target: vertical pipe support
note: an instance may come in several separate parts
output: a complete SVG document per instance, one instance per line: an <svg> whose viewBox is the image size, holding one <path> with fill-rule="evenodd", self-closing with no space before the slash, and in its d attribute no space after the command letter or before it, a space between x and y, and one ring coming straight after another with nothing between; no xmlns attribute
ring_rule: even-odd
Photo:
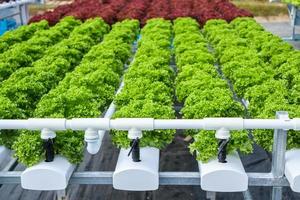
<svg viewBox="0 0 300 200"><path fill-rule="evenodd" d="M275 129L274 132L273 142L272 161L272 166L271 173L273 174L274 178L281 178L284 176L285 166L285 155L287 143L287 130L281 129ZM282 198L282 187L273 187L272 192L272 200L281 200ZM287 120L289 119L288 112L283 111L280 111L276 112L276 119L283 119Z"/></svg>

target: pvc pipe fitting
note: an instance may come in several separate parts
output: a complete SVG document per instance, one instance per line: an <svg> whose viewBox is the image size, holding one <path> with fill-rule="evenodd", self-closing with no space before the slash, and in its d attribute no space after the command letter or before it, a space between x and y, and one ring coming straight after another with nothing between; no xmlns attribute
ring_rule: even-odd
<svg viewBox="0 0 300 200"><path fill-rule="evenodd" d="M244 127L244 119L242 118L204 118L203 121L204 121L203 128L206 130L217 130L221 128L225 128L229 130L242 130Z"/></svg>
<svg viewBox="0 0 300 200"><path fill-rule="evenodd" d="M295 131L299 131L300 129L300 118L295 118L293 119L294 121L294 129Z"/></svg>
<svg viewBox="0 0 300 200"><path fill-rule="evenodd" d="M142 131L137 129L133 129L135 128L131 129L128 131L128 138L133 140L137 138L142 138Z"/></svg>
<svg viewBox="0 0 300 200"><path fill-rule="evenodd" d="M85 140L87 144L87 150L90 154L94 155L95 154L99 151L101 145L101 141L99 141L99 136L98 131L90 128L88 128L85 132Z"/></svg>
<svg viewBox="0 0 300 200"><path fill-rule="evenodd" d="M57 130L66 130L66 119L50 119L35 118L31 118L27 120L27 129L30 130L42 130L46 128L54 131Z"/></svg>
<svg viewBox="0 0 300 200"><path fill-rule="evenodd" d="M136 129L139 130L154 130L154 119L152 118L118 118L120 119L115 119L110 121L110 127L111 129L126 130Z"/></svg>
<svg viewBox="0 0 300 200"><path fill-rule="evenodd" d="M45 140L52 139L56 137L56 133L53 131L47 128L43 128L41 132L41 139Z"/></svg>
<svg viewBox="0 0 300 200"><path fill-rule="evenodd" d="M226 140L230 138L230 131L228 129L224 128L221 128L217 130L215 136L216 138L222 140Z"/></svg>
<svg viewBox="0 0 300 200"><path fill-rule="evenodd" d="M75 118L71 120L67 120L66 124L66 128L74 130L85 130L89 128L91 129L100 130L109 130L110 119L106 118Z"/></svg>

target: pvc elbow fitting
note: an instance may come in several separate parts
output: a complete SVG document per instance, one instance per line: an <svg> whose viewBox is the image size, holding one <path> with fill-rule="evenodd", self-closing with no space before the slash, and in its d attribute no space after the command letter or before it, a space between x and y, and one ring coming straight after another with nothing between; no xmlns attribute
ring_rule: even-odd
<svg viewBox="0 0 300 200"><path fill-rule="evenodd" d="M86 140L87 144L87 150L90 154L94 155L97 154L100 149L100 141L98 140L94 141L93 142L91 141L87 142Z"/></svg>
<svg viewBox="0 0 300 200"><path fill-rule="evenodd" d="M94 154L98 153L98 152L100 149L101 144L98 132L97 130L91 129L90 128L85 131L85 140L87 144L87 150L90 154L94 155Z"/></svg>

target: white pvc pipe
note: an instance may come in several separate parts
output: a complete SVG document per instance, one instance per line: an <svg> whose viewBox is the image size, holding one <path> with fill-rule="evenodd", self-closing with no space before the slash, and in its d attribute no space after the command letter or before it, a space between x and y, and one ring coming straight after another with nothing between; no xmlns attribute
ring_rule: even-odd
<svg viewBox="0 0 300 200"><path fill-rule="evenodd" d="M299 127L300 123L299 119L243 119L244 123L243 128L246 129L287 129L285 130L292 129L299 130Z"/></svg>
<svg viewBox="0 0 300 200"><path fill-rule="evenodd" d="M223 128L230 130L255 129L273 129L300 130L300 118L290 119L253 119L231 118L216 118L194 119L164 119L142 118L120 118L116 119L102 118L77 118L69 120L63 119L48 119L43 119L13 120L0 120L0 129L17 129L40 130L44 128L52 130L64 130L68 129L77 130L87 130L88 128L96 130L109 130L113 129L118 130L127 130L134 129L143 130L166 129L193 129L216 130ZM111 108L106 117L112 115L115 108Z"/></svg>
<svg viewBox="0 0 300 200"><path fill-rule="evenodd" d="M111 129L124 130L129 130L133 129L140 130L153 130L154 128L154 119L152 118L118 118L120 119L116 119L110 120L110 127Z"/></svg>
<svg viewBox="0 0 300 200"><path fill-rule="evenodd" d="M27 120L27 129L30 130L41 130L45 128L53 131L58 130L66 130L66 119L60 118L47 119L39 118L31 118Z"/></svg>
<svg viewBox="0 0 300 200"><path fill-rule="evenodd" d="M0 120L0 129L8 129L6 130L15 129L27 129L28 125L27 127L28 120L19 120L7 119L4 119Z"/></svg>
<svg viewBox="0 0 300 200"><path fill-rule="evenodd" d="M158 120L154 120L154 128L157 129L203 129L204 125L203 120L201 119L199 120L195 119L186 119L176 120L162 119L164 120L156 119Z"/></svg>

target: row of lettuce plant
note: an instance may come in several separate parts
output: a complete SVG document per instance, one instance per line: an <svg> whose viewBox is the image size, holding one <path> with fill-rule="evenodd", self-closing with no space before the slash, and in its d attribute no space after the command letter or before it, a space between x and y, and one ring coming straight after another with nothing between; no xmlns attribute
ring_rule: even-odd
<svg viewBox="0 0 300 200"><path fill-rule="evenodd" d="M258 24L254 19L242 18L234 21L231 25L239 34L239 36L251 41L261 57L272 69L274 74L273 79L264 83L260 86L249 89L247 97L248 99L253 98L252 102L264 104L264 109L259 109L258 106L252 106L252 110L256 110L258 117L270 118L274 118L274 112L280 110L284 110L289 112L290 117L298 117L300 113L299 110L299 105L300 85L298 80L300 80L299 67L300 62L298 58L300 54L299 50L294 50L292 46L284 41L279 37L272 34L264 30L262 26ZM272 131L268 131L264 130L260 131L254 131L256 141L268 151L272 151L272 138L273 136ZM300 137L298 133L291 130L288 135L288 149L296 148L300 148ZM256 30L249 34L240 34L241 29L247 31ZM258 94L264 97L262 98L258 98Z"/></svg>
<svg viewBox="0 0 300 200"><path fill-rule="evenodd" d="M46 55L46 51L49 47L54 45L66 38L68 38L73 29L82 23L78 20L76 20L72 17L67 17L62 19L58 24L51 28L47 30L40 30L35 33L33 37L25 42L15 44L14 46L0 55L0 81L7 79L13 72L20 68L24 67L28 67L32 66L32 63Z"/></svg>
<svg viewBox="0 0 300 200"><path fill-rule="evenodd" d="M173 90L174 71L170 67L170 62L172 54L171 49L172 29L172 25L170 21L158 18L154 19L148 20L141 32L141 38L138 44L138 49L133 61L125 75L124 80L124 87L120 93L116 96L115 101L117 108L117 110L113 117L116 118L155 118L168 119L175 118L175 114L173 108L174 91ZM175 131L173 130L156 130L154 131L145 131L140 141L140 146L144 147L147 146L159 148L163 148L172 141ZM131 140L127 136L129 132L123 131L111 131L112 139L115 145L124 148L129 148Z"/></svg>
<svg viewBox="0 0 300 200"><path fill-rule="evenodd" d="M99 42L108 31L110 27L101 19L92 19L87 21L73 30L69 38L64 40L50 48L45 53L46 55L32 64L32 67L21 68L12 74L7 80L3 81L0 87L0 100L1 104L0 109L1 118L9 119L20 118L26 118L33 117L34 110L41 97L58 84L59 81L63 79L66 73L72 70L75 66L79 64L84 54L88 52L91 47ZM10 148L16 137L19 135L17 131L1 131L0 139L2 139L0 143Z"/></svg>
<svg viewBox="0 0 300 200"><path fill-rule="evenodd" d="M264 28L252 19L246 18L234 19L230 24L221 20L213 20L207 23L204 29L208 38L214 46L215 52L224 74L231 82L237 95L247 101L248 113L251 118L275 118L275 112L281 110L288 111L291 117L299 116L298 105L292 97L290 90L291 90L290 76L284 76L287 74L297 76L295 72L295 57L299 52L294 51L291 45L284 42L278 37L264 30ZM273 137L273 130L254 130L253 132L255 141L267 151L272 151ZM288 137L288 149L299 147L299 136L294 131L290 131ZM287 57L288 54L292 57Z"/></svg>
<svg viewBox="0 0 300 200"><path fill-rule="evenodd" d="M6 32L5 34L0 37L0 54L11 48L14 44L19 43L26 41L32 37L34 36L34 34L42 30L48 29L49 28L48 23L46 20L42 20L42 21L28 25L22 26L14 30Z"/></svg>
<svg viewBox="0 0 300 200"><path fill-rule="evenodd" d="M233 95L226 81L222 79L215 66L215 60L213 54L210 52L207 40L204 37L199 28L199 24L193 19L189 18L178 18L174 23L174 29L175 35L174 42L176 59L176 63L178 70L178 75L176 79L176 92L178 101L184 103L184 107L181 111L184 118L191 119L201 119L207 117L241 117L244 113L244 109L241 104L233 99ZM218 150L218 141L215 137L215 131L208 131L203 130L199 131L187 131L194 136L194 141L190 146L191 152L197 151L197 159L201 161L206 162L211 159L216 158ZM252 152L252 142L249 140L247 131L233 131L228 146L228 153L238 150L244 153L248 153Z"/></svg>
<svg viewBox="0 0 300 200"><path fill-rule="evenodd" d="M113 99L115 92L119 86L124 64L127 62L131 54L131 45L135 39L139 30L139 22L135 20L125 20L125 21L114 24L111 31L104 38L103 42L93 47L84 57L81 63L58 84L59 85L42 97L32 115L38 118L74 118L85 117L90 118L99 117ZM23 131L18 139L13 146L19 161L29 166L37 163L43 159L44 152L41 138L39 132L35 132ZM55 153L64 156L72 163L79 163L83 160L84 144L84 133L79 131L65 131L58 132L54 141L54 145ZM102 29L98 27L95 31Z"/></svg>

